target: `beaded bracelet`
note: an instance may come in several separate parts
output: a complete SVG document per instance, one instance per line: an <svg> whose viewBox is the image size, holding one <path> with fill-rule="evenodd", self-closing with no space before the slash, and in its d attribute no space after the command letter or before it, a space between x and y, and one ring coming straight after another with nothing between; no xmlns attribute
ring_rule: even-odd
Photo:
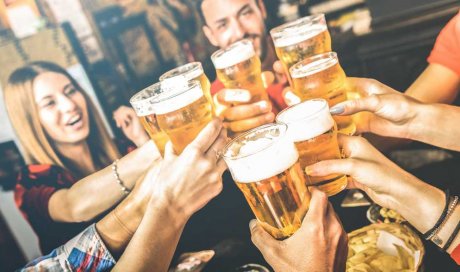
<svg viewBox="0 0 460 272"><path fill-rule="evenodd" d="M444 219L446 216L449 208L450 198L450 193L449 189L446 189L445 192L445 206L443 211L441 215L433 227L425 233L424 233L422 237L427 240L428 240L428 237L432 237L434 232L435 232L444 220Z"/></svg>
<svg viewBox="0 0 460 272"><path fill-rule="evenodd" d="M117 183L118 183L121 188L121 191L126 195L130 193L131 191L130 189L126 187L120 178L120 177L117 170L117 164L119 160L120 159L117 159L113 162L112 167L113 173Z"/></svg>
<svg viewBox="0 0 460 272"><path fill-rule="evenodd" d="M443 242L443 240L439 237L437 235L442 228L449 219L450 217L453 213L458 203L459 198L457 197L459 196L455 196L450 202L448 210L446 215L444 219L440 225L427 239L428 240L432 240L436 245L441 246Z"/></svg>

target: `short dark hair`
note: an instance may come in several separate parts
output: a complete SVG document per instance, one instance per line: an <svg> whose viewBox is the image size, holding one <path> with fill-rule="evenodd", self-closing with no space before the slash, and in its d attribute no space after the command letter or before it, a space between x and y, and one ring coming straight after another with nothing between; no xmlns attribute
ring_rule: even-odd
<svg viewBox="0 0 460 272"><path fill-rule="evenodd" d="M196 3L196 8L202 21L204 25L207 25L207 23L204 17L203 11L202 9L202 5L205 0L197 0ZM258 0L253 0L255 1L257 6L259 6L259 4Z"/></svg>
<svg viewBox="0 0 460 272"><path fill-rule="evenodd" d="M202 9L202 4L204 0L197 0L196 3L196 8L203 23L205 25L207 24L205 19L204 16Z"/></svg>

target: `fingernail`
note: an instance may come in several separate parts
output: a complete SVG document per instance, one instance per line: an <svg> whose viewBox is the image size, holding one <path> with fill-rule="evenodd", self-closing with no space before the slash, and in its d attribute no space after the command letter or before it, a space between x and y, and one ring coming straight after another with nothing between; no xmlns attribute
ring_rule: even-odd
<svg viewBox="0 0 460 272"><path fill-rule="evenodd" d="M307 166L305 169L305 173L308 175L313 175L314 172L313 169Z"/></svg>
<svg viewBox="0 0 460 272"><path fill-rule="evenodd" d="M261 111L266 111L268 109L268 105L267 101L262 101L258 102L259 107Z"/></svg>
<svg viewBox="0 0 460 272"><path fill-rule="evenodd" d="M345 105L343 104L338 104L336 105L329 109L331 110L330 111L331 115L337 115L342 114L345 110Z"/></svg>
<svg viewBox="0 0 460 272"><path fill-rule="evenodd" d="M256 219L252 219L249 223L249 227L251 231L257 226L257 221Z"/></svg>
<svg viewBox="0 0 460 272"><path fill-rule="evenodd" d="M274 114L268 114L265 116L265 120L268 122L273 122L274 120Z"/></svg>
<svg viewBox="0 0 460 272"><path fill-rule="evenodd" d="M301 99L296 95L292 92L291 93L290 91L285 94L285 99L287 103L287 104L292 105L299 104L301 101Z"/></svg>

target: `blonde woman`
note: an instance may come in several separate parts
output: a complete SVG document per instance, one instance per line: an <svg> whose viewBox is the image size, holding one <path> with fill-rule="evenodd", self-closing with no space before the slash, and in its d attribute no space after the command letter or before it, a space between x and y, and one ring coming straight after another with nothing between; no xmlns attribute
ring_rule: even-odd
<svg viewBox="0 0 460 272"><path fill-rule="evenodd" d="M36 62L18 69L11 74L4 92L5 105L10 119L24 152L24 157L27 165L19 174L15 192L16 203L39 237L41 249L46 252L65 242L93 222L107 210L120 201L133 187L135 183L152 163L160 158L155 146L151 141L119 160L120 152L104 127L101 117L94 105L75 80L62 68L55 64L47 62Z"/></svg>

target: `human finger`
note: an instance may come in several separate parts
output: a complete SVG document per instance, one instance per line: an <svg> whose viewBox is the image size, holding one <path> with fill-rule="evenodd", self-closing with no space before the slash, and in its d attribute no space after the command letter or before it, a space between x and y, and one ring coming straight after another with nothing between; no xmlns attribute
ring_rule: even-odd
<svg viewBox="0 0 460 272"><path fill-rule="evenodd" d="M205 126L200 132L197 136L185 149L189 149L194 148L198 150L202 153L206 152L220 133L220 132L222 128L222 122L219 118L215 118Z"/></svg>
<svg viewBox="0 0 460 272"><path fill-rule="evenodd" d="M273 112L271 112L251 118L243 120L230 122L225 122L224 125L229 129L234 132L241 132L246 131L251 129L274 121L275 116Z"/></svg>
<svg viewBox="0 0 460 272"><path fill-rule="evenodd" d="M271 111L273 105L267 101L263 100L258 102L250 104L240 105L228 108L224 111L222 115L226 120L231 121L235 121L247 119L251 117L257 116Z"/></svg>

